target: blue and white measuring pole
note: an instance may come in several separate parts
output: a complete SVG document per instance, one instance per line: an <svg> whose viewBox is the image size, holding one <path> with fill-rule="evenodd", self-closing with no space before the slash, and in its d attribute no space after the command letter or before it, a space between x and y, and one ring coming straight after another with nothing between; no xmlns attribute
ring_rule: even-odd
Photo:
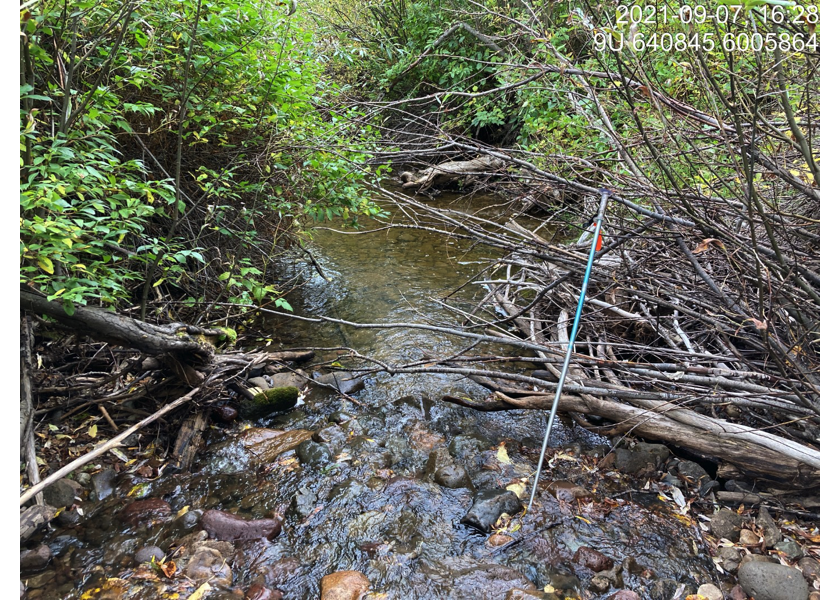
<svg viewBox="0 0 840 600"><path fill-rule="evenodd" d="M563 365L550 414L545 434L530 497L527 509L530 512L536 492L551 431L558 407L559 401L567 374L575 341L578 331L589 280L599 238L606 207L610 192L605 189L601 189L601 200L598 212L594 220L595 228L594 235L591 246L572 328L569 337L569 341Z"/></svg>

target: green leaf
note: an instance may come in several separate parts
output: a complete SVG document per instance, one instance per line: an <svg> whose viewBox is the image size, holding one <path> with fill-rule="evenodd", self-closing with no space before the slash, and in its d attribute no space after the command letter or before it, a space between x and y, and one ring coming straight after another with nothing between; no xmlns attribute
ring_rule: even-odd
<svg viewBox="0 0 840 600"><path fill-rule="evenodd" d="M51 275L54 274L54 267L53 263L51 259L47 257L42 256L38 258L38 264L41 269Z"/></svg>
<svg viewBox="0 0 840 600"><path fill-rule="evenodd" d="M275 306L278 307L282 308L290 312L293 312L293 309L291 305L283 298L279 298L275 300Z"/></svg>

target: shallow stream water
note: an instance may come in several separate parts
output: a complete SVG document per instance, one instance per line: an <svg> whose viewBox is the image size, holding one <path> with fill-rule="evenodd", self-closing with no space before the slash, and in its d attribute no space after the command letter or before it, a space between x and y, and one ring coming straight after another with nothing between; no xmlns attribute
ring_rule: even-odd
<svg viewBox="0 0 840 600"><path fill-rule="evenodd" d="M460 523L472 504L475 490L515 487L526 499L547 416L535 411L478 412L441 401L443 394L483 397L488 391L467 379L449 375L390 375L382 373L366 377L365 387L350 400L314 389L295 410L253 423L213 426L207 435L207 446L189 473L168 474L150 483L136 475L120 475L113 496L84 504L84 518L43 536L54 551L54 578L26 593L29 598L76 598L84 590L90 598L187 598L194 589L177 576L156 580L135 578L133 555L142 546L155 545L177 557L185 535L196 532L199 511L219 508L249 519L278 516L283 519L282 531L275 539L235 542L231 584L214 586L206 598L243 598L242 591L257 581L291 599L319 598L321 578L336 571L357 570L372 582L369 597L394 599L505 598L511 588L563 589L591 599L607 598L623 587L636 590L642 598L658 598L672 583L691 586L711 579L714 568L698 549L702 543L695 528L684 525L655 494L630 494L622 476L600 472L597 466L608 442L572 425L557 424L551 438L552 456L557 455L545 472L545 482L568 481L587 494L574 500L542 490L532 513L496 523L502 546L493 546L488 535ZM307 256L284 268L283 278L296 288L287 297L297 314L330 316L356 322L452 322L454 317L436 301L482 269L493 254L468 243L416 230L392 229L361 235L318 230L308 247L326 279ZM453 354L470 346L470 341L429 331L396 329L358 329L342 325L309 323L279 317L267 323L284 346L350 347L375 359L395 364ZM261 429L312 431L330 449L328 462L304 465L292 449L268 458L251 442ZM430 455L443 450L469 473L473 488L449 488L435 483L427 469ZM589 589L595 573L575 556L580 547L592 548L626 568L603 589ZM128 502L157 497L171 505L172 516L131 524L124 517ZM474 197L467 201L444 195L429 202L499 217L503 211L495 197ZM479 286L467 286L450 302L463 305L485 291ZM122 595L107 596L107 578L126 580ZM316 362L339 360L340 350L317 354Z"/></svg>

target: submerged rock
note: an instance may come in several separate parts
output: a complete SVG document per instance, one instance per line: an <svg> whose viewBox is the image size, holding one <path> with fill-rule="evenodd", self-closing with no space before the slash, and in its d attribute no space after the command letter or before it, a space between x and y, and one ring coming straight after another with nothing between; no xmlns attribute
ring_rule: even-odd
<svg viewBox="0 0 840 600"><path fill-rule="evenodd" d="M484 600L504 600L509 592L516 589L535 592L536 588L531 581L516 569L498 563L484 562L465 556L455 556L424 564L416 574L418 581L422 578L445 588L447 595L434 597L465 598L480 598Z"/></svg>
<svg viewBox="0 0 840 600"><path fill-rule="evenodd" d="M232 571L230 566L226 562L223 556L218 551L211 548L204 547L200 547L190 559L185 569L185 575L196 582L200 583L211 580L221 585L230 585L232 582Z"/></svg>
<svg viewBox="0 0 840 600"><path fill-rule="evenodd" d="M250 462L260 464L269 463L282 454L296 447L302 442L312 437L312 432L304 429L293 429L289 431L281 431L277 429L263 429L259 427L252 427L251 429L247 429L240 434L239 440L251 458Z"/></svg>
<svg viewBox="0 0 840 600"><path fill-rule="evenodd" d="M261 584L254 584L249 587L245 593L245 600L280 600L283 594L275 590L272 590Z"/></svg>
<svg viewBox="0 0 840 600"><path fill-rule="evenodd" d="M315 378L315 381L322 386L327 386L336 388L343 394L352 394L364 388L365 384L363 376L355 377L351 374L347 373L329 373Z"/></svg>
<svg viewBox="0 0 840 600"><path fill-rule="evenodd" d="M200 522L201 527L211 536L219 540L231 541L260 539L261 538L273 539L281 531L282 521L278 519L263 519L247 520L237 515L217 510L207 510L202 516Z"/></svg>
<svg viewBox="0 0 840 600"><path fill-rule="evenodd" d="M171 507L168 503L159 498L151 498L132 502L120 511L120 518L130 524L135 526L139 523L168 517L172 512Z"/></svg>
<svg viewBox="0 0 840 600"><path fill-rule="evenodd" d="M503 513L512 515L523 509L522 503L514 492L507 490L500 490L482 490L475 493L473 504L467 514L461 519L461 523L477 529L487 534L493 525Z"/></svg>
<svg viewBox="0 0 840 600"><path fill-rule="evenodd" d="M341 571L325 575L321 581L321 600L358 600L370 587L370 582L366 576L357 571Z"/></svg>
<svg viewBox="0 0 840 600"><path fill-rule="evenodd" d="M591 548L584 546L580 546L576 551L573 558L573 562L593 571L598 572L608 570L612 568L614 564L613 560L600 552Z"/></svg>
<svg viewBox="0 0 840 600"><path fill-rule="evenodd" d="M807 600L809 593L808 585L802 573L796 568L768 562L751 561L742 565L738 572L739 583L746 593L758 600Z"/></svg>

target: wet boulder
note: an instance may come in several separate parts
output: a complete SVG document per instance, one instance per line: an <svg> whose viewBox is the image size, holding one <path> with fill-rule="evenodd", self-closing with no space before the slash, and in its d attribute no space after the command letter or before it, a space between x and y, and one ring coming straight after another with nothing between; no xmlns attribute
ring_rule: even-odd
<svg viewBox="0 0 840 600"><path fill-rule="evenodd" d="M357 600L361 598L370 587L370 582L365 575L357 571L340 571L324 576L321 581L321 600Z"/></svg>
<svg viewBox="0 0 840 600"><path fill-rule="evenodd" d="M297 446L295 451L301 463L315 466L329 464L332 460L332 456L329 447L325 444L316 442L312 440L306 440Z"/></svg>
<svg viewBox="0 0 840 600"><path fill-rule="evenodd" d="M260 519L248 520L241 517L224 511L214 510L206 510L202 516L200 522L201 527L211 536L218 540L229 541L251 540L265 538L270 540L279 535L283 522L279 519Z"/></svg>
<svg viewBox="0 0 840 600"><path fill-rule="evenodd" d="M229 404L220 404L213 407L211 411L211 414L215 421L228 424L233 422L237 419L239 414L237 408Z"/></svg>
<svg viewBox="0 0 840 600"><path fill-rule="evenodd" d="M461 519L461 523L467 525L487 534L500 516L505 513L512 515L522 510L523 506L517 495L512 491L500 489L494 490L480 490L475 494L473 504L465 516Z"/></svg>
<svg viewBox="0 0 840 600"><path fill-rule="evenodd" d="M111 495L114 491L115 482L117 474L113 469L107 468L92 476L91 480L93 486L92 497L97 500L102 500Z"/></svg>
<svg viewBox="0 0 840 600"><path fill-rule="evenodd" d="M465 488L472 489L473 485L467 472L462 466L453 464L441 468L435 471L434 476L434 482L441 486L452 489Z"/></svg>
<svg viewBox="0 0 840 600"><path fill-rule="evenodd" d="M738 579L739 583L746 593L758 600L807 600L809 595L808 584L800 571L793 567L767 562L751 561L742 565L738 572Z"/></svg>
<svg viewBox="0 0 840 600"><path fill-rule="evenodd" d="M313 436L313 441L328 445L332 451L337 452L346 444L348 437L348 433L340 426L334 423L315 432Z"/></svg>

